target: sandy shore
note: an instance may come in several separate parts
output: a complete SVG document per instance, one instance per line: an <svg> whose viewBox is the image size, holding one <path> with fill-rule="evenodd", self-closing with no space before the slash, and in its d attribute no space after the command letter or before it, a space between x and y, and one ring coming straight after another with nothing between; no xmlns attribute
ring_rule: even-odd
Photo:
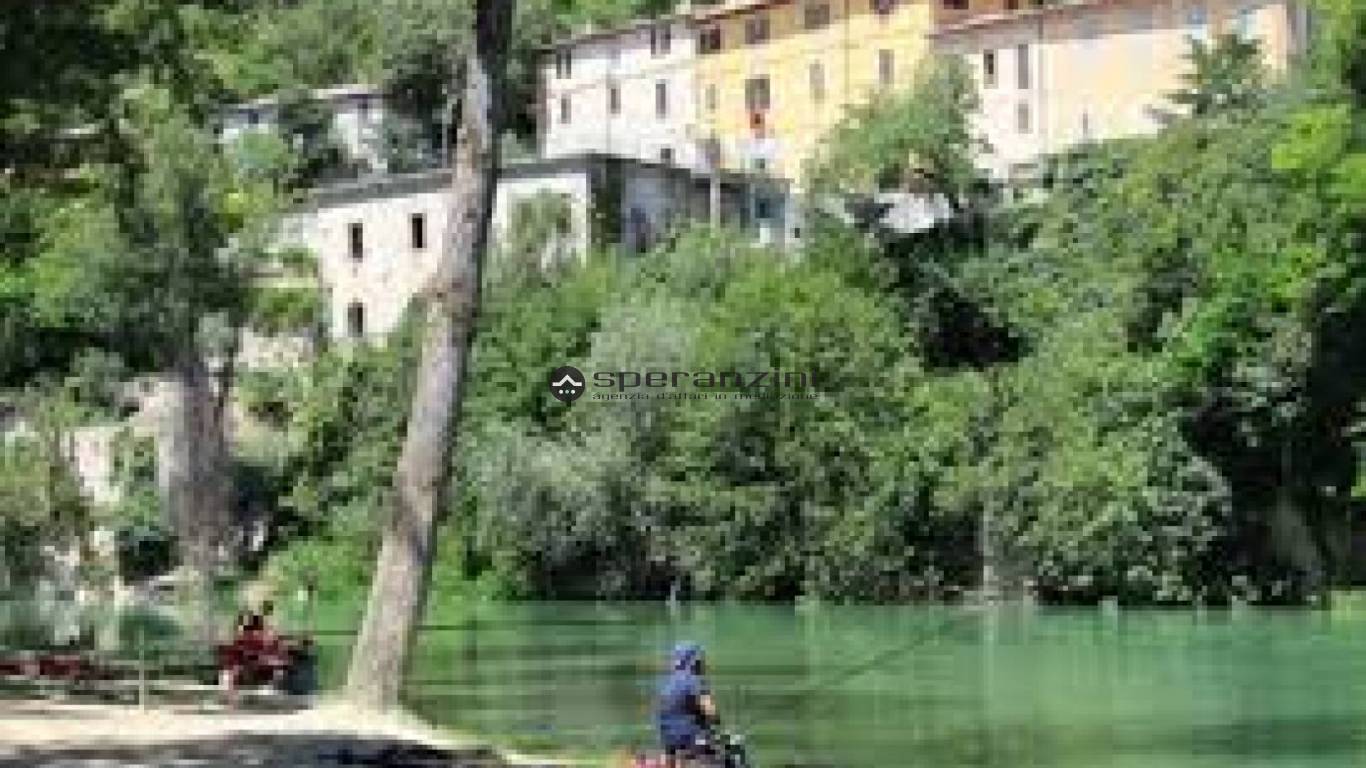
<svg viewBox="0 0 1366 768"><path fill-rule="evenodd" d="M567 765L494 751L471 742L461 742L404 716L377 717L330 704L287 711L224 710L216 707L157 708L144 712L130 706L39 701L21 702L0 700L0 766L11 768L491 768L506 766L560 766Z"/></svg>

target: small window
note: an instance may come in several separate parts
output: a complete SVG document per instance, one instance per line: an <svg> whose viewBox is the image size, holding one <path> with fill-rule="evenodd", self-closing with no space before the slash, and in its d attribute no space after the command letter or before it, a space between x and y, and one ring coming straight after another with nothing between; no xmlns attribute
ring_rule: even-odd
<svg viewBox="0 0 1366 768"><path fill-rule="evenodd" d="M571 122L572 114L572 107L570 97L566 95L560 97L559 105L560 123L566 125Z"/></svg>
<svg viewBox="0 0 1366 768"><path fill-rule="evenodd" d="M410 218L410 239L413 250L424 250L426 247L426 223L424 214L412 214Z"/></svg>
<svg viewBox="0 0 1366 768"><path fill-rule="evenodd" d="M1092 140L1092 124L1089 110L1083 110L1081 117L1081 134L1083 142Z"/></svg>
<svg viewBox="0 0 1366 768"><path fill-rule="evenodd" d="M969 0L943 0L943 7L952 10L969 10Z"/></svg>
<svg viewBox="0 0 1366 768"><path fill-rule="evenodd" d="M759 15L746 21L745 28L745 39L747 45L757 45L769 41L771 31L769 18L765 15Z"/></svg>
<svg viewBox="0 0 1366 768"><path fill-rule="evenodd" d="M564 49L557 52L555 58L556 76L560 79L566 79L572 76L573 61L572 50Z"/></svg>
<svg viewBox="0 0 1366 768"><path fill-rule="evenodd" d="M1031 88L1031 67L1029 46L1026 44L1017 45L1016 52L1016 58L1017 80L1018 88L1022 90L1027 90Z"/></svg>
<svg viewBox="0 0 1366 768"><path fill-rule="evenodd" d="M774 200L768 196L760 195L755 202L755 216L758 221L763 222L770 222L776 218L776 205Z"/></svg>
<svg viewBox="0 0 1366 768"><path fill-rule="evenodd" d="M671 50L672 38L672 31L671 26L666 24L651 27L650 36L651 52L653 56L664 56L669 54Z"/></svg>
<svg viewBox="0 0 1366 768"><path fill-rule="evenodd" d="M1031 111L1028 102L1021 102L1017 104L1016 113L1017 132L1023 134L1031 133L1032 129Z"/></svg>
<svg viewBox="0 0 1366 768"><path fill-rule="evenodd" d="M708 84L704 90L704 103L705 107L708 112L716 112L719 100L717 86L714 84Z"/></svg>
<svg viewBox="0 0 1366 768"><path fill-rule="evenodd" d="M256 127L260 122L260 113L256 110L250 109L246 111L246 121L249 126Z"/></svg>
<svg viewBox="0 0 1366 768"><path fill-rule="evenodd" d="M364 337L365 333L365 309L363 304L359 302L352 302L347 309L347 332L350 337L354 339L359 339Z"/></svg>
<svg viewBox="0 0 1366 768"><path fill-rule="evenodd" d="M751 112L762 112L771 108L771 99L770 82L768 76L750 78L746 83L746 109Z"/></svg>
<svg viewBox="0 0 1366 768"><path fill-rule="evenodd" d="M830 25L831 21L831 11L829 3L823 2L817 3L809 3L805 6L804 13L804 27L809 30L821 29Z"/></svg>
<svg viewBox="0 0 1366 768"><path fill-rule="evenodd" d="M984 87L993 88L997 85L997 58L995 50L988 50L983 53L982 63L983 65L983 77Z"/></svg>
<svg viewBox="0 0 1366 768"><path fill-rule="evenodd" d="M870 9L875 13L881 16L885 17L891 14L897 7L897 0L870 0Z"/></svg>
<svg viewBox="0 0 1366 768"><path fill-rule="evenodd" d="M698 36L698 49L701 54L713 54L721 51L723 46L723 37L721 27L711 27L701 31Z"/></svg>
<svg viewBox="0 0 1366 768"><path fill-rule="evenodd" d="M822 62L812 62L809 67L809 77L811 96L812 100L816 103L823 103L826 98L826 87L825 70Z"/></svg>
<svg viewBox="0 0 1366 768"><path fill-rule="evenodd" d="M1188 36L1196 40L1205 41L1208 36L1208 19L1206 9L1202 6L1194 6L1187 10L1186 20L1187 32Z"/></svg>
<svg viewBox="0 0 1366 768"><path fill-rule="evenodd" d="M608 90L608 105L609 113L613 115L620 115L621 107L620 89L618 85L612 83Z"/></svg>
<svg viewBox="0 0 1366 768"><path fill-rule="evenodd" d="M1242 8L1236 13L1234 24L1234 33L1242 40L1247 41L1254 38L1254 12L1252 8Z"/></svg>
<svg viewBox="0 0 1366 768"><path fill-rule="evenodd" d="M887 49L879 50L878 59L878 80L880 85L885 88L890 87L895 83L895 58L894 51Z"/></svg>
<svg viewBox="0 0 1366 768"><path fill-rule="evenodd" d="M675 161L675 154L673 148L669 147L665 147L660 150L660 163L667 165L673 165Z"/></svg>
<svg viewBox="0 0 1366 768"><path fill-rule="evenodd" d="M1005 0L1004 6L1006 11L1011 12L1019 10L1019 0Z"/></svg>
<svg viewBox="0 0 1366 768"><path fill-rule="evenodd" d="M669 107L669 100L668 83L665 81L658 81L655 86L656 116L662 119L668 117Z"/></svg>
<svg viewBox="0 0 1366 768"><path fill-rule="evenodd" d="M364 239L363 224L356 222L349 225L349 250L351 258L358 261L364 259Z"/></svg>

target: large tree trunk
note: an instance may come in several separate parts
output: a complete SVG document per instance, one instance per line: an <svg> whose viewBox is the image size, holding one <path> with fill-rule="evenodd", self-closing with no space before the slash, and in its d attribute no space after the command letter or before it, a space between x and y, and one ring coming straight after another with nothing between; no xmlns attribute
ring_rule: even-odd
<svg viewBox="0 0 1366 768"><path fill-rule="evenodd" d="M201 609L196 629L202 639L209 639L214 630L210 606L210 588L232 525L232 486L222 405L225 396L215 389L215 381L207 363L196 348L181 351L175 364L158 447L158 466L164 503L177 539L181 564L191 578L191 596Z"/></svg>
<svg viewBox="0 0 1366 768"><path fill-rule="evenodd" d="M424 610L435 546L435 530L447 487L452 432L460 410L469 350L479 299L482 267L497 177L500 99L514 4L513 0L476 0L474 49L465 56L463 92L448 197L449 219L440 265L424 293L426 315L420 360L403 449L396 473L393 506L387 521L365 618L352 656L347 685L347 699L366 709L387 709L396 706L415 635Z"/></svg>

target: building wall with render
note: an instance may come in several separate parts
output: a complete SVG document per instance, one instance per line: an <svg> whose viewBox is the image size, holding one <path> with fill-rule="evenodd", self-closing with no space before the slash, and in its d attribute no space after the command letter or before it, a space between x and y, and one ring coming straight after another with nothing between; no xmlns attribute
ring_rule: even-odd
<svg viewBox="0 0 1366 768"><path fill-rule="evenodd" d="M636 23L621 29L583 34L564 41L546 54L541 69L541 156L551 159L593 153L650 162L666 162L694 169L698 161L691 135L696 119L693 58L696 51L692 28L684 15Z"/></svg>
<svg viewBox="0 0 1366 768"><path fill-rule="evenodd" d="M1182 87L1191 38L1209 40L1222 33L1233 33L1260 40L1268 68L1282 73L1304 46L1304 16L1299 4L1285 0L1090 0L1007 11L996 2L971 15L960 11L933 34L937 50L963 56L978 82L982 104L975 125L992 149L983 157L985 167L997 178L1028 176L1041 157L1064 152L1084 143L1154 133L1179 112L1169 96Z"/></svg>

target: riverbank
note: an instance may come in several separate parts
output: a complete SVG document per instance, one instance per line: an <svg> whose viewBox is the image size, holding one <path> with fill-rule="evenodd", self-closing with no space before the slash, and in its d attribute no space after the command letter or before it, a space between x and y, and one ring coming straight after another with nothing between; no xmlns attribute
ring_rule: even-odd
<svg viewBox="0 0 1366 768"><path fill-rule="evenodd" d="M42 701L0 702L0 766L7 768L280 768L501 768L508 766L560 768L575 764L498 751L472 740L454 737L404 715L387 717L361 713L334 703L288 711L229 710L204 706L155 708L145 711L129 706Z"/></svg>

